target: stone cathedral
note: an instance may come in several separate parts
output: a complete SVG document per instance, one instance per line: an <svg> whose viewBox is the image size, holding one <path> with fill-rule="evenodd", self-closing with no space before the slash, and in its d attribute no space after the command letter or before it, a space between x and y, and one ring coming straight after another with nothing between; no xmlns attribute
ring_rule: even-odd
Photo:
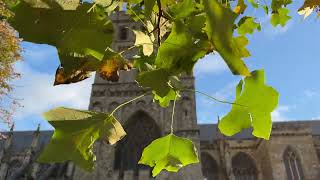
<svg viewBox="0 0 320 180"><path fill-rule="evenodd" d="M250 129L231 137L226 137L220 134L215 124L197 124L195 94L190 92L182 94L181 100L177 102L175 119L174 124L175 134L192 139L197 148L201 163L187 166L176 173L161 172L156 178L152 178L150 168L137 163L140 158L143 148L157 138L167 134L170 130L170 122L172 107L164 109L152 102L152 97L148 96L131 103L115 114L124 127L128 135L114 146L109 145L102 142L97 142L94 149L97 156L97 166L94 171L90 173L82 171L71 162L47 164L40 164L35 161L43 148L49 141L53 131L40 131L39 127L34 131L14 131L13 127L9 132L4 132L8 137L0 141L0 180L149 180L153 179L162 180L320 180L320 121L295 121L274 123L271 137L269 141L252 137ZM137 72L133 70L128 72L121 72L119 81L115 83L105 81L96 75L92 88L89 110L109 112L122 103L139 95L144 91L134 81ZM111 15L117 33L112 48L121 52L134 44L134 34L126 28L133 29L141 28L139 23L133 22L123 13ZM194 88L194 78L190 76L185 76L182 81L190 88ZM125 55L129 58L134 55L136 50L132 49Z"/></svg>

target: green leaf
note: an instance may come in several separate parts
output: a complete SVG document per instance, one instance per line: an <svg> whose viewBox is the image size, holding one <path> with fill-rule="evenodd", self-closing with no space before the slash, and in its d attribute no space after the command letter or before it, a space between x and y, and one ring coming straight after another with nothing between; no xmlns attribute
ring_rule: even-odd
<svg viewBox="0 0 320 180"><path fill-rule="evenodd" d="M213 51L209 43L205 41L201 41L197 42L193 35L190 31L185 24L180 21L176 21L174 24L170 34L166 40L162 43L158 51L155 63L158 67L162 68L167 69L167 71L172 73L177 74L184 72L190 73L198 59L199 59L206 55L207 53Z"/></svg>
<svg viewBox="0 0 320 180"><path fill-rule="evenodd" d="M139 164L143 164L152 167L154 167L152 172L153 178L157 175L164 169L171 172L177 172L181 168L190 164L198 163L199 161L196 149L194 145L190 140L176 136L174 134L170 134L166 136L155 140L149 145L145 148L140 159Z"/></svg>
<svg viewBox="0 0 320 180"><path fill-rule="evenodd" d="M287 21L291 19L291 17L287 15L289 14L289 10L286 8L280 8L282 9L278 9L277 13L273 13L271 17L271 21L270 19L271 24L275 27L278 25L281 25L283 27L286 25Z"/></svg>
<svg viewBox="0 0 320 180"><path fill-rule="evenodd" d="M170 10L172 15L175 19L179 19L188 17L191 14L196 10L195 7L195 2L194 4L193 0L182 0L182 2L177 3L174 5L170 7Z"/></svg>
<svg viewBox="0 0 320 180"><path fill-rule="evenodd" d="M206 31L209 38L212 42L215 48L219 53L227 64L232 72L237 75L250 76L250 72L244 63L242 59L244 57L241 53L242 51L235 50L240 48L242 49L246 47L240 45L233 37L233 31L234 23L238 15L228 8L224 7L216 0L203 0L207 17L207 21Z"/></svg>
<svg viewBox="0 0 320 180"><path fill-rule="evenodd" d="M267 14L268 16L269 12L269 7L267 5L263 5L262 7L266 15Z"/></svg>
<svg viewBox="0 0 320 180"><path fill-rule="evenodd" d="M249 3L255 8L259 8L259 4L254 0L248 0Z"/></svg>
<svg viewBox="0 0 320 180"><path fill-rule="evenodd" d="M154 0L144 0L145 10L145 15L146 17L150 17L154 6L156 1Z"/></svg>
<svg viewBox="0 0 320 180"><path fill-rule="evenodd" d="M255 22L253 17L246 17L248 16L244 17L239 21L238 26L239 26L238 29L238 34L243 35L249 34L253 34L254 30L258 30L259 31L261 30L261 26L260 24Z"/></svg>
<svg viewBox="0 0 320 180"><path fill-rule="evenodd" d="M280 9L287 6L288 5L292 3L292 0L272 0L271 7L274 12L278 11Z"/></svg>
<svg viewBox="0 0 320 180"><path fill-rule="evenodd" d="M168 86L169 77L169 73L164 69L158 69L156 70L148 71L144 72L140 72L136 79L140 86L147 88L148 87L149 87L156 92L155 93L161 97L163 97L167 95L169 93L170 89L169 84Z"/></svg>
<svg viewBox="0 0 320 180"><path fill-rule="evenodd" d="M157 93L153 91L154 96L154 100L159 103L159 105L164 108L165 108L169 106L170 102L175 100L177 95L177 92L172 89L170 89L168 93L168 94L163 97L160 96L156 94Z"/></svg>
<svg viewBox="0 0 320 180"><path fill-rule="evenodd" d="M271 112L277 107L278 103L278 92L269 86L265 85L265 79L263 70L259 70L257 71L253 71L251 77L246 77L244 80L244 86L242 79L239 83L236 89L236 98L233 105L231 111L227 115L223 117L218 126L221 132L227 136L231 136L237 133L246 128L253 127L253 135L260 138L269 139L272 127Z"/></svg>
<svg viewBox="0 0 320 180"><path fill-rule="evenodd" d="M85 3L77 6L75 10L67 10L56 1L51 1L47 4L48 8L36 8L24 1L20 1L16 6L11 7L11 10L15 13L14 17L10 19L10 24L19 32L19 36L26 41L42 44L48 44L54 46L58 49L59 54L83 56L86 55L94 56L98 53L103 55L106 48L112 44L113 28L108 18L107 14L105 14L103 8L96 8L88 14L88 10L92 7L92 4Z"/></svg>
<svg viewBox="0 0 320 180"><path fill-rule="evenodd" d="M109 114L95 112L78 110L60 107L44 113L44 116L55 129L54 133L50 141L38 159L38 162L44 163L55 162L64 162L70 160L82 168L89 171L93 170L96 157L93 152L93 145L96 140L101 139L111 144L115 143L124 137L126 134L120 123L112 116L107 115Z"/></svg>

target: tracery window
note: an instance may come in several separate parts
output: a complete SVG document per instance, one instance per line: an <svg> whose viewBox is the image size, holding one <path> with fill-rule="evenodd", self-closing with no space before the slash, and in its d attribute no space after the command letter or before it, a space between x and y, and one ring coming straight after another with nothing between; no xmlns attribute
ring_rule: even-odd
<svg viewBox="0 0 320 180"><path fill-rule="evenodd" d="M155 139L161 136L161 133L159 128L153 119L147 114L141 111L136 112L128 121L124 127L127 134L124 139L121 140L116 147L114 166L114 169L119 171L119 176L122 180L125 171L129 170L133 170L135 178L137 179L139 175L139 170L145 170L149 171L152 170L148 167L143 165L139 165L138 162L141 156L143 149L148 145Z"/></svg>
<svg viewBox="0 0 320 180"><path fill-rule="evenodd" d="M258 178L257 168L256 168L255 164L250 156L245 153L241 152L237 154L232 158L232 170L235 177L235 180L257 180Z"/></svg>
<svg viewBox="0 0 320 180"><path fill-rule="evenodd" d="M201 153L201 159L202 173L204 177L204 180L218 180L219 176L218 166L216 162L209 154L205 153Z"/></svg>
<svg viewBox="0 0 320 180"><path fill-rule="evenodd" d="M284 162L286 171L287 177L288 180L304 180L304 178L301 163L297 153L290 147L288 147L285 151L283 155Z"/></svg>

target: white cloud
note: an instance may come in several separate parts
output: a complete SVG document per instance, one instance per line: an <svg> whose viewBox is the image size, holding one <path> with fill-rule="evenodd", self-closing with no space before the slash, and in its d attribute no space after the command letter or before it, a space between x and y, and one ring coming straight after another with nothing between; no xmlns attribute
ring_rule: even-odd
<svg viewBox="0 0 320 180"><path fill-rule="evenodd" d="M317 91L313 89L308 89L310 90L306 90L305 89L304 94L307 98L314 98L320 95L320 93Z"/></svg>
<svg viewBox="0 0 320 180"><path fill-rule="evenodd" d="M286 121L290 119L286 116L286 112L287 114L290 110L290 107L289 106L281 105L271 113L272 119L272 121Z"/></svg>
<svg viewBox="0 0 320 180"><path fill-rule="evenodd" d="M195 66L195 76L201 75L204 74L215 74L223 72L227 70L228 70L228 68L226 64L220 55L215 54L211 54L209 55L208 55L198 61Z"/></svg>
<svg viewBox="0 0 320 180"><path fill-rule="evenodd" d="M41 115L45 111L51 108L58 106L65 106L82 109L87 109L88 107L91 88L91 84L93 83L93 78L90 78L84 81L74 84L67 85L53 86L54 78L54 74L48 74L39 72L32 68L25 62L21 62L16 65L17 71L22 73L22 78L14 83L17 86L14 93L14 97L21 99L21 103L24 107L21 108L17 111L14 119L17 120L23 119L33 115Z"/></svg>

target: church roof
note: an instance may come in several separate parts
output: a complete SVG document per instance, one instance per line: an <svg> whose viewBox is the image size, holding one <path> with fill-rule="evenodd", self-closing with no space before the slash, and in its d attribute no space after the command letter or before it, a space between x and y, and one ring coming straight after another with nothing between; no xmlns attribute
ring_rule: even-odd
<svg viewBox="0 0 320 180"><path fill-rule="evenodd" d="M316 136L320 136L320 120L314 120L310 121L295 121L275 122L273 124L273 130L280 130L280 131L287 128L288 129L294 129L298 127L306 127L311 129L311 131L312 135ZM222 136L219 132L217 125L218 124L199 124L200 136L200 140L203 141L208 141L210 142ZM235 135L230 137L225 137L228 139L250 139L254 138L252 135L252 128L248 128L250 129L246 129L239 133Z"/></svg>
<svg viewBox="0 0 320 180"><path fill-rule="evenodd" d="M33 140L35 131L13 131L11 151L15 153L23 152L29 148ZM313 121L299 121L277 122L273 123L273 128L275 132L277 129L282 130L287 128L292 129L299 127L307 127L311 129L312 135L320 136L320 120ZM216 124L199 124L200 136L200 141L206 141L211 142L222 136L219 132ZM53 131L40 131L39 138L38 148L41 148L50 141ZM247 129L231 137L225 137L228 139L250 139L255 138L251 135L252 129ZM3 149L5 140L0 140L0 149ZM10 132L3 132L3 134L8 136Z"/></svg>
<svg viewBox="0 0 320 180"><path fill-rule="evenodd" d="M31 146L33 138L34 138L35 131L13 131L12 137L11 152L16 153L23 152L29 148ZM38 148L40 148L42 147L49 142L53 133L53 131L40 131L38 144ZM1 141L0 139L0 149L4 149L5 139L2 139ZM10 136L9 135L10 132L4 132L2 133L6 136Z"/></svg>

